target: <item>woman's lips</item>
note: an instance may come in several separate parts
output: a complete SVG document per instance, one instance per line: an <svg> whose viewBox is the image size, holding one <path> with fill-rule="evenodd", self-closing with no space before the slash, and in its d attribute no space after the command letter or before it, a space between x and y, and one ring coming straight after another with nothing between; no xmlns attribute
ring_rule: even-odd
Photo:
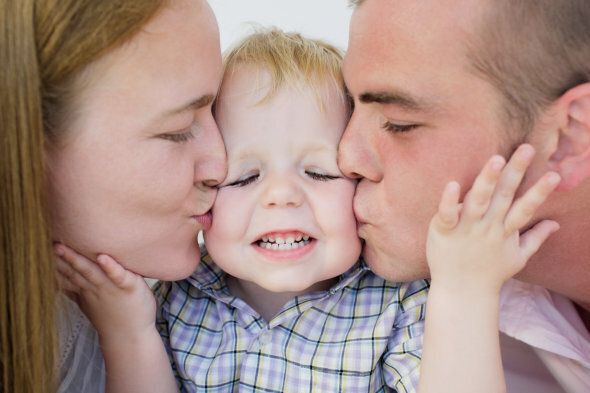
<svg viewBox="0 0 590 393"><path fill-rule="evenodd" d="M210 211L202 215L196 215L192 217L199 223L203 230L207 230L210 229L212 222L212 215Z"/></svg>

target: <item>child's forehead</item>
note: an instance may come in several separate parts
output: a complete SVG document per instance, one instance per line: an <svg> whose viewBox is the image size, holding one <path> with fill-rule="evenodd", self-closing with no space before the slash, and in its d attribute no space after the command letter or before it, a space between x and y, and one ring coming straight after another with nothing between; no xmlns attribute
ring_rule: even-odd
<svg viewBox="0 0 590 393"><path fill-rule="evenodd" d="M220 95L220 100L230 100L245 97L257 105L262 105L272 100L285 91L292 95L304 96L313 99L319 110L339 104L348 106L347 96L343 85L336 80L327 76L310 79L305 79L303 75L286 75L277 76L267 67L263 65L244 63L239 63L226 70L223 80Z"/></svg>
<svg viewBox="0 0 590 393"><path fill-rule="evenodd" d="M337 169L337 144L317 143L310 140L303 140L296 143L279 142L279 144L261 144L251 143L237 144L232 148L228 150L228 162L230 171L258 169L265 171L280 171L311 166L327 169Z"/></svg>
<svg viewBox="0 0 590 393"><path fill-rule="evenodd" d="M326 157L335 162L337 147L349 117L349 107L336 88L325 84L319 88L320 98L310 84L298 81L294 84L284 83L273 93L268 71L251 66L241 66L228 75L222 87L216 111L217 120L226 145L229 160L243 160L247 157L254 157L258 159L271 159L281 154L296 159L303 157Z"/></svg>

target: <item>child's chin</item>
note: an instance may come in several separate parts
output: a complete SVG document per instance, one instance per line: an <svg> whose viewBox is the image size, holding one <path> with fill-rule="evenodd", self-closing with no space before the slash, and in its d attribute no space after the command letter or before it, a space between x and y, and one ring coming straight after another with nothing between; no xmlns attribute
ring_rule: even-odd
<svg viewBox="0 0 590 393"><path fill-rule="evenodd" d="M313 282L298 282L294 283L292 279L287 282L279 283L274 282L274 283L267 285L260 285L270 292L279 293L300 293L315 292L316 290L314 287L319 283Z"/></svg>

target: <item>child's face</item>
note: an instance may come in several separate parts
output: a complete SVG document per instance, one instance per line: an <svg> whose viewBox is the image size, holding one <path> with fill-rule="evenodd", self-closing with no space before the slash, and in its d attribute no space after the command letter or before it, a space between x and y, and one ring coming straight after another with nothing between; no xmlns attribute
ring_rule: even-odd
<svg viewBox="0 0 590 393"><path fill-rule="evenodd" d="M226 272L237 278L253 282L259 286L274 292L290 292L303 291L316 283L338 276L352 266L359 256L360 248L352 206L355 182L343 176L337 165L337 147L347 121L346 107L335 91L324 100L325 108L323 113L312 93L284 87L269 101L257 104L268 91L268 75L250 66L239 66L223 83L217 106L217 118L225 143L229 162L228 174L219 191L213 210L213 225L205 235L206 245L214 261Z"/></svg>

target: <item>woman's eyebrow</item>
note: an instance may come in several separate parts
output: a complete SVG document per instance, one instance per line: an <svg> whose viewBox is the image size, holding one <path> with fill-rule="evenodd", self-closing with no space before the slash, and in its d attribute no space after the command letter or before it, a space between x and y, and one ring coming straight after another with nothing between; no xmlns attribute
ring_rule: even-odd
<svg viewBox="0 0 590 393"><path fill-rule="evenodd" d="M184 112L190 110L196 110L207 106L211 104L215 98L215 94L206 94L196 99L192 100L188 103L176 109L170 111L165 114L166 117Z"/></svg>

